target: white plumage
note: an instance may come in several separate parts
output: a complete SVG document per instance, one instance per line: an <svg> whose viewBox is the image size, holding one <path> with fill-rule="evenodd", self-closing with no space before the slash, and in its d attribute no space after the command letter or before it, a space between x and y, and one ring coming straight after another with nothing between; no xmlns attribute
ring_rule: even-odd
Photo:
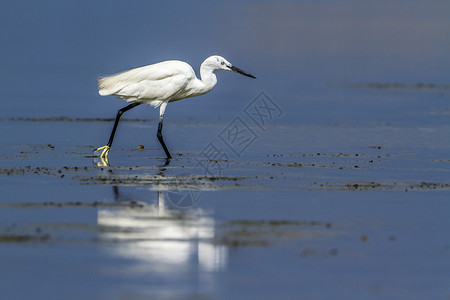
<svg viewBox="0 0 450 300"><path fill-rule="evenodd" d="M188 64L180 61L167 61L134 69L110 76L98 79L99 90L99 94L103 96L108 95L116 95L130 102L139 102L148 104L157 107L164 101L170 101L176 98L183 99L182 95L193 88L187 86L193 79L197 79L193 70Z"/></svg>
<svg viewBox="0 0 450 300"><path fill-rule="evenodd" d="M234 66L221 56L209 56L202 64L200 68L200 74L201 80L197 78L194 71L190 65L184 62L175 60L166 61L138 68L133 69L109 76L98 78L99 94L103 96L110 95L115 95L132 103L118 112L111 136L107 145L96 149L95 151L103 150L101 157L106 159L113 140L116 128L122 113L140 104L144 103L156 107L160 107L160 120L158 130L158 137L166 153L167 158L171 158L170 154L166 147L161 133L163 117L167 103L208 93L217 83L217 78L213 71L222 69L239 73L249 77L256 78L252 75Z"/></svg>

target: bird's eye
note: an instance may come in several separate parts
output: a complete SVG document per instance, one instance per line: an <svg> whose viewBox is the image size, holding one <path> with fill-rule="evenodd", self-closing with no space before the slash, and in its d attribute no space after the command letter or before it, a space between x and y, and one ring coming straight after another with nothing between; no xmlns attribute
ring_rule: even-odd
<svg viewBox="0 0 450 300"><path fill-rule="evenodd" d="M221 65L225 65L225 61L224 63L222 60Z"/></svg>

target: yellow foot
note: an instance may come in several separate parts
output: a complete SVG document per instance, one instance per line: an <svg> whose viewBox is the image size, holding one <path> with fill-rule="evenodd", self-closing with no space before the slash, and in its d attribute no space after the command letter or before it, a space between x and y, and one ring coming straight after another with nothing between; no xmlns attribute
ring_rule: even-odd
<svg viewBox="0 0 450 300"><path fill-rule="evenodd" d="M102 166L103 167L110 166L109 163L109 161L107 157L100 157L101 161L102 162L98 162L96 163L98 167Z"/></svg>
<svg viewBox="0 0 450 300"><path fill-rule="evenodd" d="M106 145L102 147L100 147L94 150L94 152L101 151L102 151L101 155L99 156L102 158L108 159L108 156L110 148L110 147Z"/></svg>
<svg viewBox="0 0 450 300"><path fill-rule="evenodd" d="M99 162L98 161L97 166L109 166L108 156L110 148L110 147L106 145L102 147L100 147L94 150L94 152L101 151L102 151L101 155L100 156L101 162Z"/></svg>

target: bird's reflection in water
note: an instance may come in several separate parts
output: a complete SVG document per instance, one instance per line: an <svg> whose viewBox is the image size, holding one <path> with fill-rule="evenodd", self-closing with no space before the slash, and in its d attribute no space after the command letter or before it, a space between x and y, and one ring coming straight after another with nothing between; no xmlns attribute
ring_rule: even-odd
<svg viewBox="0 0 450 300"><path fill-rule="evenodd" d="M101 228L101 239L115 243L107 243L106 250L112 255L136 261L129 265L124 272L139 275L156 272L158 276L176 276L184 272L196 270L205 273L223 270L227 262L227 251L226 247L214 244L216 225L210 213L198 207L192 207L188 209L177 209L168 199L169 187L161 183L157 193L157 199L152 202L134 202L130 196L121 195L121 187L114 185L115 201L123 201L135 204L121 207L103 208L98 211L98 224ZM159 168L159 176L164 176L168 162ZM156 192L149 191L152 195Z"/></svg>

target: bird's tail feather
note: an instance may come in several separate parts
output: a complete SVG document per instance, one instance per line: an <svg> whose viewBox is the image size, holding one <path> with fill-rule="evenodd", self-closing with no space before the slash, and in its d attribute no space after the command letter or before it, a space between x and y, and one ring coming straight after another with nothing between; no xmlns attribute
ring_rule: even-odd
<svg viewBox="0 0 450 300"><path fill-rule="evenodd" d="M97 82L99 90L99 94L103 96L108 95L112 94L111 93L106 87L105 85L105 81L109 78L107 77L99 77L98 79L97 77Z"/></svg>

